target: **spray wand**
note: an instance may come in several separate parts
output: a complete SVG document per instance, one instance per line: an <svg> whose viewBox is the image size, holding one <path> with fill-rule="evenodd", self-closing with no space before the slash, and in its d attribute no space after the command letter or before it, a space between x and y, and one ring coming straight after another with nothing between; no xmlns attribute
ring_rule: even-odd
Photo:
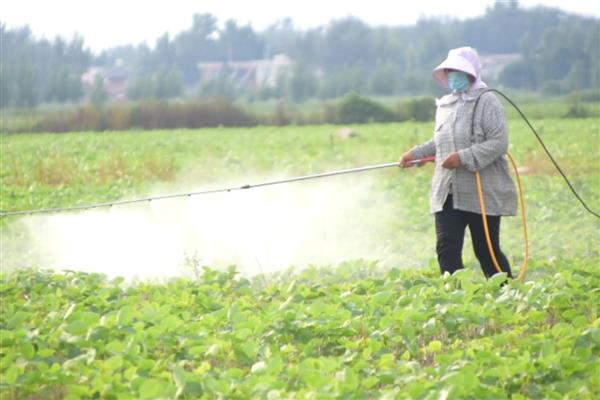
<svg viewBox="0 0 600 400"><path fill-rule="evenodd" d="M341 170L301 176L290 178L240 186L206 190L149 197L117 201L98 203L60 208L50 208L26 210L8 211L0 211L0 218L12 216L76 211L80 211L101 208L159 200L189 197L200 195L221 193L275 185L314 179L373 170L400 166L400 162L391 162ZM436 157L425 157L425 158L413 160L408 163L414 166L421 166L429 162L433 162Z"/></svg>

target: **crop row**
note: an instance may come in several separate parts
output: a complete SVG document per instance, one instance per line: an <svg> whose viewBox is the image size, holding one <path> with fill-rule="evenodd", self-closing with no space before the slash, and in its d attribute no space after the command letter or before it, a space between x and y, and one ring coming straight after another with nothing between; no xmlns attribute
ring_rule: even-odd
<svg viewBox="0 0 600 400"><path fill-rule="evenodd" d="M598 315L600 276L594 267L572 259L541 267L533 281L505 283L505 276L498 275L487 281L469 269L440 278L434 270L380 270L360 263L331 268L310 268L297 274L279 273L266 280L240 278L234 269L222 273L208 268L196 279L177 279L166 282L127 282L94 274L21 270L2 275L0 290L3 308L1 323L1 398L298 398L597 398L600 392L600 319Z"/></svg>

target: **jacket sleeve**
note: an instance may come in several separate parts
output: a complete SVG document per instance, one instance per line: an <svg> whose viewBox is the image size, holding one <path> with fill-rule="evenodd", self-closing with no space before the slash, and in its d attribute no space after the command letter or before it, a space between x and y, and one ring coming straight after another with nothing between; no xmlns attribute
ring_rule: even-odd
<svg viewBox="0 0 600 400"><path fill-rule="evenodd" d="M433 139L431 139L426 142L417 146L413 147L410 151L412 155L415 159L420 159L426 157L435 156L436 150L435 144Z"/></svg>
<svg viewBox="0 0 600 400"><path fill-rule="evenodd" d="M508 148L508 134L505 117L501 103L496 97L491 94L482 99L482 111L479 123L483 131L484 139L481 143L474 143L470 147L457 151L462 165L468 170L473 172L478 171L484 168L506 153ZM476 119L476 126L478 121Z"/></svg>

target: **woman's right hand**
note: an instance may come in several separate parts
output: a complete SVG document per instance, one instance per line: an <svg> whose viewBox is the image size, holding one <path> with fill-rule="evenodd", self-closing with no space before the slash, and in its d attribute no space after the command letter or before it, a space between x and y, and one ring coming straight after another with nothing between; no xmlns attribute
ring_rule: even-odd
<svg viewBox="0 0 600 400"><path fill-rule="evenodd" d="M401 168L405 168L413 166L414 165L410 163L415 160L411 152L409 151L408 151L401 156L399 160L400 166Z"/></svg>

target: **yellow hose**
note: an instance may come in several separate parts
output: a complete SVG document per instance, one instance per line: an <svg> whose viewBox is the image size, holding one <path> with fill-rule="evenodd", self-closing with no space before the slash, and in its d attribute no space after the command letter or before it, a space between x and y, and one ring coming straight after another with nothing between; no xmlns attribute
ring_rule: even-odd
<svg viewBox="0 0 600 400"><path fill-rule="evenodd" d="M528 234L525 209L524 199L520 176L514 160L508 152L507 155L511 163L516 176L519 194L519 199L524 235L524 244L525 250L524 261L517 278L522 281L523 280L527 269L529 248L528 247ZM503 272L496 258L491 241L487 222L484 197L480 174L477 170L475 174L478 194L484 230L487 244L494 266L499 273Z"/></svg>

